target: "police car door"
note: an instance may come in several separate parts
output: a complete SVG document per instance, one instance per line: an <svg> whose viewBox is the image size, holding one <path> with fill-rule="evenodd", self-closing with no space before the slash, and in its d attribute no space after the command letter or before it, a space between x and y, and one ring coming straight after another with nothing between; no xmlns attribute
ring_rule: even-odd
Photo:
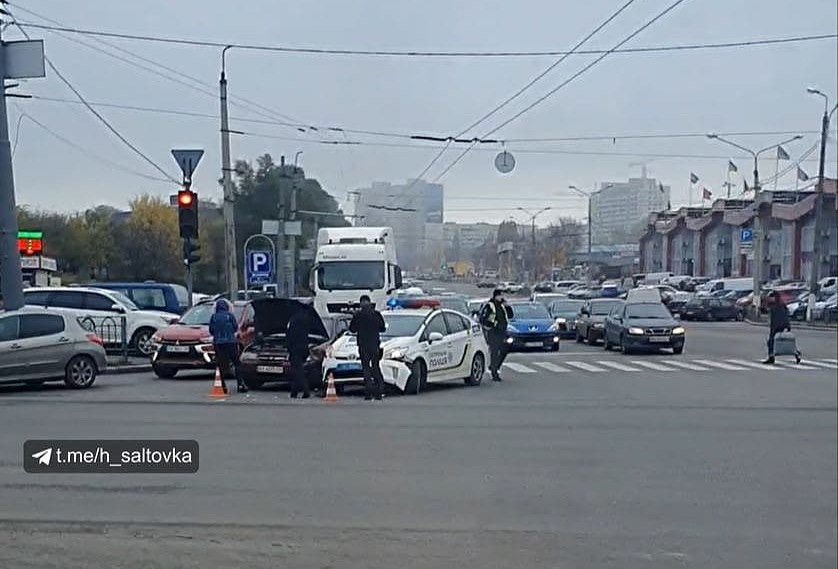
<svg viewBox="0 0 838 569"><path fill-rule="evenodd" d="M458 314L445 310L444 315L449 333L447 338L450 358L450 372L452 373L464 365L470 344L471 324Z"/></svg>
<svg viewBox="0 0 838 569"><path fill-rule="evenodd" d="M428 381L431 381L440 379L440 375L444 375L445 371L450 365L451 356L449 350L449 343L450 339L445 321L442 312L438 312L429 320L423 333L422 339L427 345L427 357ZM433 342L430 341L430 335L435 332L441 334L443 338Z"/></svg>

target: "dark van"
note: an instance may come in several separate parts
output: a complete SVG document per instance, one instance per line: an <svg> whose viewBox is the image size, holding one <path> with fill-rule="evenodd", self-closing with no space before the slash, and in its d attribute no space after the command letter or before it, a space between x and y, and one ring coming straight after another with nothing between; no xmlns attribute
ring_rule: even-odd
<svg viewBox="0 0 838 569"><path fill-rule="evenodd" d="M139 283L113 282L103 282L91 283L87 286L117 291L126 295L141 309L162 311L179 314L183 313L188 308L188 292L184 286L172 283L159 283L150 281Z"/></svg>

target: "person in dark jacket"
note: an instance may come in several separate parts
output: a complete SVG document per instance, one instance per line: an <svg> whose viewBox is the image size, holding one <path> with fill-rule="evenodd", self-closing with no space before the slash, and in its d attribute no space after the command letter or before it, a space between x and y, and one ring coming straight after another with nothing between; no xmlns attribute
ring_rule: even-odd
<svg viewBox="0 0 838 569"><path fill-rule="evenodd" d="M490 370L493 381L502 381L499 371L508 352L506 344L508 323L513 317L513 310L505 301L502 290L495 288L492 299L481 310L480 321L486 331L486 337L490 351Z"/></svg>
<svg viewBox="0 0 838 569"><path fill-rule="evenodd" d="M247 388L241 380L237 372L238 358L238 348L236 334L238 327L238 323L234 315L230 312L228 300L220 299L216 302L214 314L210 317L209 332L212 337L214 350L217 364L220 370L224 392L227 393L226 381L232 373L236 378L238 392L246 392Z"/></svg>
<svg viewBox="0 0 838 569"><path fill-rule="evenodd" d="M302 393L302 399L310 398L310 390L307 377L305 373L304 365L309 353L309 335L312 325L308 310L300 310L293 314L289 320L286 333L286 346L289 356L290 371L292 382L290 396L293 399L297 398L298 393Z"/></svg>
<svg viewBox="0 0 838 569"><path fill-rule="evenodd" d="M784 331L790 331L790 319L787 306L776 292L770 292L767 298L767 302L769 310L769 334L767 343L768 351L768 358L762 362L765 364L775 364L774 348L775 344L775 336ZM800 352L799 351L795 354L798 364L800 361Z"/></svg>
<svg viewBox="0 0 838 569"><path fill-rule="evenodd" d="M375 309L368 295L362 295L360 299L360 310L354 314L349 327L349 331L356 334L365 385L365 400L382 400L383 378L380 366L381 353L380 340L380 335L386 328L384 320L380 312Z"/></svg>

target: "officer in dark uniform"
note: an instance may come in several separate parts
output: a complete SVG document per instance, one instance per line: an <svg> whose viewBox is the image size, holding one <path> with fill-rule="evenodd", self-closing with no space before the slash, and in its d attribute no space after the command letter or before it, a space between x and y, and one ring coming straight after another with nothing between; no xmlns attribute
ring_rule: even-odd
<svg viewBox="0 0 838 569"><path fill-rule="evenodd" d="M499 370L508 352L506 344L508 321L513 318L513 310L505 301L502 290L495 289L491 300L486 304L481 312L480 321L486 331L486 337L490 351L490 370L493 381L501 381Z"/></svg>
<svg viewBox="0 0 838 569"><path fill-rule="evenodd" d="M289 355L290 373L292 381L290 396L294 400L300 392L303 399L311 398L310 389L304 367L305 362L309 354L309 334L312 326L308 310L299 310L292 315L287 325L286 338L286 345Z"/></svg>
<svg viewBox="0 0 838 569"><path fill-rule="evenodd" d="M380 335L386 328L383 317L372 304L369 296L364 295L360 297L360 309L353 317L350 323L349 330L356 334L365 383L365 400L382 400L383 378L380 366L381 353L380 340Z"/></svg>

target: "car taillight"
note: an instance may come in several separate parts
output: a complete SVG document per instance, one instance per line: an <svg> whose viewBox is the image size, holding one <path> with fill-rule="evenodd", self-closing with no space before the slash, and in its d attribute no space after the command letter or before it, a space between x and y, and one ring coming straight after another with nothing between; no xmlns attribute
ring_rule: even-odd
<svg viewBox="0 0 838 569"><path fill-rule="evenodd" d="M102 340L98 335L90 333L85 335L87 336L86 337L89 342L97 344L101 346L105 346L104 345Z"/></svg>

